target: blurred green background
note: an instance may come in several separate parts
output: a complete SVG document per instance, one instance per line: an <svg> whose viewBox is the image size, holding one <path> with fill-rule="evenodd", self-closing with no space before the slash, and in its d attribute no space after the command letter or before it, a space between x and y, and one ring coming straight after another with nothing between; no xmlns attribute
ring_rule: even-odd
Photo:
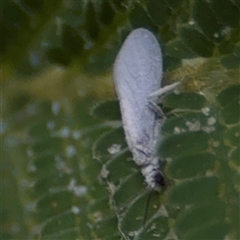
<svg viewBox="0 0 240 240"><path fill-rule="evenodd" d="M110 240L121 239L149 240L153 239L170 240L176 239L193 240L240 240L239 226L240 156L240 109L239 104L240 82L240 0L44 0L2 0L0 26L1 87L1 239L106 239ZM172 93L163 98L160 104L167 116L161 131L161 142L158 155L165 160L164 172L170 184L161 193L152 193L145 229L142 225L146 203L149 192L146 188L139 168L135 165L127 148L121 124L121 118L112 80L112 66L123 41L130 31L139 27L147 28L155 34L162 48L164 69L164 85L178 80L183 82L178 92Z"/></svg>

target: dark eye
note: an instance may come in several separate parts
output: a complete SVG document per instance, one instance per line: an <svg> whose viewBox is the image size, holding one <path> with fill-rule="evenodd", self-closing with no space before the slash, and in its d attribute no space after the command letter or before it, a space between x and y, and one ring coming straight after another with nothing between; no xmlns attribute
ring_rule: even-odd
<svg viewBox="0 0 240 240"><path fill-rule="evenodd" d="M165 178L161 172L158 172L155 176L155 181L158 185L163 186L167 185L166 184Z"/></svg>

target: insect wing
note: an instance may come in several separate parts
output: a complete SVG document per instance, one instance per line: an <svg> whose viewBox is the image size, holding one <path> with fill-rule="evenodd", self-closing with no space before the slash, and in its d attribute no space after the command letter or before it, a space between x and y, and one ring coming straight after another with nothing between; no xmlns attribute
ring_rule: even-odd
<svg viewBox="0 0 240 240"><path fill-rule="evenodd" d="M155 114L149 107L147 98L150 94L159 89L161 85L162 69L162 58L159 45L154 35L146 29L139 28L131 32L125 41L118 55L114 65L114 78L116 89L120 102L123 124L127 141L130 149L134 153L137 147L146 149L143 151L151 157L151 155L155 154L156 148L156 128L157 122ZM134 156L137 164L141 165L142 163L138 161L136 156ZM152 101L157 100L153 98Z"/></svg>

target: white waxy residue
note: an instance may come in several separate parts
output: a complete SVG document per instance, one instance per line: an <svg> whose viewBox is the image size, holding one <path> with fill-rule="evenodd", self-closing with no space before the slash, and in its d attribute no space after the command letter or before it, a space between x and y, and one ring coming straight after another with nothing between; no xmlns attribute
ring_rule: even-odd
<svg viewBox="0 0 240 240"><path fill-rule="evenodd" d="M52 106L52 111L54 115L58 115L59 111L60 111L60 107L59 102L55 101L51 103L53 104L52 105L51 108Z"/></svg>
<svg viewBox="0 0 240 240"><path fill-rule="evenodd" d="M112 146L107 149L109 153L113 155L114 154L118 153L120 151L121 147L121 145L117 144L113 144Z"/></svg>

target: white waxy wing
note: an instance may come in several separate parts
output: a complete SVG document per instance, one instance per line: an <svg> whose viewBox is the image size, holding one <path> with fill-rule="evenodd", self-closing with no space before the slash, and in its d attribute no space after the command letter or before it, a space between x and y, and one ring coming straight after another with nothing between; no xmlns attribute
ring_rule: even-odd
<svg viewBox="0 0 240 240"><path fill-rule="evenodd" d="M129 147L133 154L134 160L139 166L147 163L156 155L158 133L156 130L158 123L155 113L149 107L147 97L161 87L162 69L162 59L160 47L154 35L150 31L140 28L131 32L125 41L118 55L114 65L114 78L116 89L120 103L123 125L126 137ZM156 96L151 99L156 102Z"/></svg>

